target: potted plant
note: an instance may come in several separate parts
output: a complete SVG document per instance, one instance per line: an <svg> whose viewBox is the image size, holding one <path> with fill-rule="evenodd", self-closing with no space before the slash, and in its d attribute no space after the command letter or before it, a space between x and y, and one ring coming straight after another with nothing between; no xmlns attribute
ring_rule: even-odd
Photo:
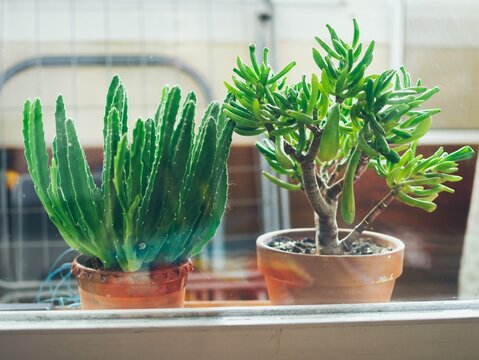
<svg viewBox="0 0 479 360"><path fill-rule="evenodd" d="M83 309L175 307L183 306L186 278L192 267L190 258L199 253L215 233L225 208L228 185L226 164L234 125L221 112L218 103L211 103L205 112L198 130L195 134L196 95L191 91L181 105L181 93L178 87L164 87L158 109L153 118L137 120L132 133L132 143L128 143L127 94L119 79L116 75L109 86L105 110L103 136L104 141L102 179L101 187L95 184L84 152L79 142L73 121L66 117L63 99L60 95L55 105L56 135L52 147L53 156L49 164L42 122L42 107L39 99L26 101L23 114L23 129L26 161L37 193L50 218L70 247L82 254L73 262L72 271L77 277Z"/></svg>
<svg viewBox="0 0 479 360"><path fill-rule="evenodd" d="M284 178L264 172L265 176L275 184L288 190L305 192L314 213L315 228L277 231L259 237L257 243L258 265L265 277L272 304L352 303L389 301L395 280L402 273L404 244L393 237L366 231L375 218L394 200L431 212L437 207L433 200L442 192L454 192L443 183L462 180L455 173L458 169L456 162L473 157L474 151L467 146L448 154L441 147L432 156L426 157L416 152L418 141L430 129L432 116L440 109L425 109L422 104L439 91L438 87L428 88L422 85L420 79L413 83L409 74L403 66L398 70L391 69L378 74L366 74L373 57L374 41L365 49L359 41L359 28L355 20L352 42L348 43L339 37L333 28L327 25L331 40L331 45L316 37L322 52L313 47L312 54L320 72L293 84L287 84L285 75L296 63L291 63L275 74L268 63L268 49L264 49L262 63L257 60L254 45L250 45L250 65L245 64L238 56L232 84L225 84L233 100L224 106L224 113L236 123L235 131L240 135L251 136L263 134L264 138L255 144L272 169ZM352 230L337 229L337 211L347 224L352 224L355 218L355 184L367 168L373 169L387 184L389 191Z"/></svg>

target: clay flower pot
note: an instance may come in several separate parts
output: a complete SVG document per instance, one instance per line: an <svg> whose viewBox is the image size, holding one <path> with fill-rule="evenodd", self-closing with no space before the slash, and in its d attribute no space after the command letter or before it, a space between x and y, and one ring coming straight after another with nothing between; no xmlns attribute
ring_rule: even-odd
<svg viewBox="0 0 479 360"><path fill-rule="evenodd" d="M295 239L301 239L305 237L314 238L314 229L295 229L271 232L260 236L257 240L257 255L258 267L264 275L271 303L275 305L314 304L389 302L391 297L395 281L402 273L403 265L404 243L394 237L372 232L364 232L364 236L393 249L391 252L369 255L346 255L342 256L328 255L306 255L287 252L273 248L267 245L272 239L283 236ZM344 235L348 230L339 230Z"/></svg>
<svg viewBox="0 0 479 360"><path fill-rule="evenodd" d="M153 269L149 271L127 272L91 269L90 261L88 257L82 255L76 258L72 265L72 272L77 278L82 309L88 310L97 309L135 309L158 308L175 308L184 306L185 288L188 274L193 267L190 261L178 266L165 267Z"/></svg>

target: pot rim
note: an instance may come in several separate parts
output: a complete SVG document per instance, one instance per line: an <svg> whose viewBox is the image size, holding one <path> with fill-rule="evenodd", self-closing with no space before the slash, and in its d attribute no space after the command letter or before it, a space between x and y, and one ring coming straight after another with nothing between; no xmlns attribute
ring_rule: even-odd
<svg viewBox="0 0 479 360"><path fill-rule="evenodd" d="M275 252L292 256L305 257L318 257L341 258L366 258L386 256L398 253L404 251L405 245L401 240L393 236L377 232L369 231L364 231L363 234L375 238L379 238L385 240L390 243L395 248L391 251L382 253L359 255L352 255L348 254L342 255L329 255L307 254L293 253L277 249L267 245L267 242L277 237L292 233L299 233L310 232L315 233L315 228L292 228L290 229L285 229L264 233L257 238L256 244L257 248L267 251ZM339 232L351 232L352 229L339 228Z"/></svg>
<svg viewBox="0 0 479 360"><path fill-rule="evenodd" d="M91 258L86 255L82 254L76 257L75 257L72 263L72 273L76 276L81 272L87 273L92 275L111 276L118 277L133 276L143 276L148 275L154 273L165 273L172 272L178 275L185 271L188 273L193 270L193 263L190 259L182 264L157 267L147 271L146 270L130 272L113 270L103 269L95 269L86 265L85 265L84 261Z"/></svg>

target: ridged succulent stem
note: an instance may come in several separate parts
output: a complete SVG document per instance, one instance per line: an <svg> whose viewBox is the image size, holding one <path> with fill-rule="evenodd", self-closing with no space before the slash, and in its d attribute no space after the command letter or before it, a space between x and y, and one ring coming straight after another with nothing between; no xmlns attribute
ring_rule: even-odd
<svg viewBox="0 0 479 360"><path fill-rule="evenodd" d="M104 119L104 158L101 188L96 187L72 120L66 118L62 97L58 97L56 112L56 138L54 142L52 163L49 168L44 135L40 100L26 101L24 109L23 128L26 160L38 195L47 213L69 245L73 248L92 258L94 264L100 262L105 269L134 271L154 265L166 265L187 260L194 254L198 254L213 236L219 224L225 208L228 185L226 167L233 128L233 124L222 112L218 104L212 102L205 113L198 134L194 130L194 118L196 106L196 96L192 91L180 107L181 96L179 87L164 87L160 104L153 120L138 120L133 132L133 142L128 145L127 130L127 94L119 79L115 75L108 90Z"/></svg>

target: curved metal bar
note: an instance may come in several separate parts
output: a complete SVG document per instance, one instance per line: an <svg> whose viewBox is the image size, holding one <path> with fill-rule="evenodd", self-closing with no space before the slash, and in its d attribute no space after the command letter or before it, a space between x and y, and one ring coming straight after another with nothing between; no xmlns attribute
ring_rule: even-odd
<svg viewBox="0 0 479 360"><path fill-rule="evenodd" d="M197 71L187 64L176 58L159 55L60 55L58 56L40 56L27 59L15 64L0 74L0 94L6 83L13 78L17 74L38 66L44 67L79 66L106 66L110 65L115 66L162 66L175 68L196 82L208 103L213 99L211 88L206 81Z"/></svg>

